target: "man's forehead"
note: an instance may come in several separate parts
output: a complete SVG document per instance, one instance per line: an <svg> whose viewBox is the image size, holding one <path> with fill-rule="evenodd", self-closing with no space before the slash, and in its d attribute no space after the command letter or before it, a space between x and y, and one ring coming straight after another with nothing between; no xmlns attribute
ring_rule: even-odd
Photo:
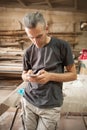
<svg viewBox="0 0 87 130"><path fill-rule="evenodd" d="M30 34L35 34L38 33L36 34L43 32L44 30L43 26L42 25L38 26L40 25L36 26L36 28L26 28L25 26L25 31Z"/></svg>
<svg viewBox="0 0 87 130"><path fill-rule="evenodd" d="M41 35L43 35L43 30L41 29L34 29L36 28L30 29L27 28L25 29L29 37L37 37Z"/></svg>

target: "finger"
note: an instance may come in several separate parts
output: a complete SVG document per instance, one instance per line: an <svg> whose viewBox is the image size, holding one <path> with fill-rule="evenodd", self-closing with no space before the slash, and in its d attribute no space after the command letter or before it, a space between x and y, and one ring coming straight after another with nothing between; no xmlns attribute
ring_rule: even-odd
<svg viewBox="0 0 87 130"><path fill-rule="evenodd" d="M33 72L34 71L30 70L29 69L28 74L32 74Z"/></svg>
<svg viewBox="0 0 87 130"><path fill-rule="evenodd" d="M38 71L38 75L41 74L42 74L46 71L42 69L43 70Z"/></svg>

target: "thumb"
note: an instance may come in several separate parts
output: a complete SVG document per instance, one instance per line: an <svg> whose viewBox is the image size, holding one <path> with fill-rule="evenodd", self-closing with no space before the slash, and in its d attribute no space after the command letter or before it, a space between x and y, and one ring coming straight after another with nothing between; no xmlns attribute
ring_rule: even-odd
<svg viewBox="0 0 87 130"><path fill-rule="evenodd" d="M43 70L38 71L38 75L42 74L46 71L42 69Z"/></svg>
<svg viewBox="0 0 87 130"><path fill-rule="evenodd" d="M29 69L28 74L32 74L33 72L34 71L30 70Z"/></svg>

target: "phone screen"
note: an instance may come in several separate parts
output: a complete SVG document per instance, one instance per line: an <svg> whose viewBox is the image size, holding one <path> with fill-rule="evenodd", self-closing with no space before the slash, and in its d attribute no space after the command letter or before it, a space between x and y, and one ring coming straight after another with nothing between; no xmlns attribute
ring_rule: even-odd
<svg viewBox="0 0 87 130"><path fill-rule="evenodd" d="M35 74L28 74L28 77L37 77L37 75Z"/></svg>

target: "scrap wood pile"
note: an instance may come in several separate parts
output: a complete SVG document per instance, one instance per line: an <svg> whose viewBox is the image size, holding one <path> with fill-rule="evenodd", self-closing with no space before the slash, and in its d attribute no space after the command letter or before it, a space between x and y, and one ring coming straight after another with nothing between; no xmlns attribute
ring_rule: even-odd
<svg viewBox="0 0 87 130"><path fill-rule="evenodd" d="M24 30L1 30L0 33L0 47L15 47L19 48L23 50L24 48L23 49L24 45L25 43L26 45L27 40L29 43L29 39L28 39Z"/></svg>
<svg viewBox="0 0 87 130"><path fill-rule="evenodd" d="M28 39L24 31L22 30L13 30L9 31L11 30L7 31L8 30L4 31L6 30L2 31L4 30L0 31L0 77L20 77L22 70L22 59L24 51L24 50L26 47L28 41L28 45L29 44Z"/></svg>

